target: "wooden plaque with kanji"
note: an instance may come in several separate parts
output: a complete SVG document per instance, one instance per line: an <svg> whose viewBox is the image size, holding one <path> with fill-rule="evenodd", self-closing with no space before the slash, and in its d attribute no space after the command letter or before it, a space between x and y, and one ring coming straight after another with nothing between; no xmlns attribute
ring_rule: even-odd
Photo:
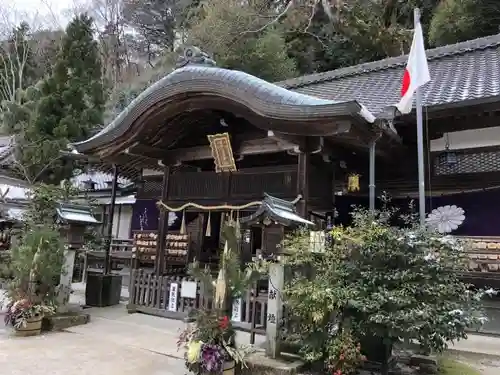
<svg viewBox="0 0 500 375"><path fill-rule="evenodd" d="M224 172L234 172L238 169L236 167L230 140L229 133L224 133L212 135L207 135L214 159L215 165L215 169L217 173Z"/></svg>

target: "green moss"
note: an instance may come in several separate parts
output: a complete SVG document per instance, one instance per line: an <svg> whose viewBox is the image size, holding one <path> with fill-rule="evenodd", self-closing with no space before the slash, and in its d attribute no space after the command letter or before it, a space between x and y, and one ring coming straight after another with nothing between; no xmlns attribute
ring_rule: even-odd
<svg viewBox="0 0 500 375"><path fill-rule="evenodd" d="M467 365L457 361L446 358L442 358L439 362L439 371L440 369L439 375L481 375L480 371L477 370Z"/></svg>

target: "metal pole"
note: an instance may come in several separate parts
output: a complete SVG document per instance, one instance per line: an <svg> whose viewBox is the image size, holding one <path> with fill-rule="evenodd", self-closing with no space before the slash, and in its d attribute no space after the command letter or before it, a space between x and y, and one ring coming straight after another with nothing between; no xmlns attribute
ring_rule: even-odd
<svg viewBox="0 0 500 375"><path fill-rule="evenodd" d="M416 90L416 107L417 129L417 140L418 162L419 195L419 211L420 223L422 226L425 225L425 180L424 157L424 142L423 131L422 108L421 90L420 88ZM414 8L414 25L416 26L420 21L420 12L418 8Z"/></svg>
<svg viewBox="0 0 500 375"><path fill-rule="evenodd" d="M376 189L375 180L375 154L376 144L377 138L370 143L369 154L369 208L370 212L375 212L375 193L376 195L375 187Z"/></svg>
<svg viewBox="0 0 500 375"><path fill-rule="evenodd" d="M111 259L112 233L113 227L113 221L116 199L117 192L118 174L118 167L115 165L113 165L113 177L112 186L110 207L108 228L106 240L104 274L106 275L110 273Z"/></svg>

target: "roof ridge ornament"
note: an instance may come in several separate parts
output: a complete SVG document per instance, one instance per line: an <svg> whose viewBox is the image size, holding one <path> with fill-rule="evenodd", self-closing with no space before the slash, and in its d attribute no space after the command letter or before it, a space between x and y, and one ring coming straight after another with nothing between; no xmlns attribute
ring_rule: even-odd
<svg viewBox="0 0 500 375"><path fill-rule="evenodd" d="M180 54L177 60L176 65L176 69L182 68L189 64L190 65L200 65L205 66L212 67L216 66L216 62L206 53L199 48L194 46L187 46L179 50L184 50Z"/></svg>

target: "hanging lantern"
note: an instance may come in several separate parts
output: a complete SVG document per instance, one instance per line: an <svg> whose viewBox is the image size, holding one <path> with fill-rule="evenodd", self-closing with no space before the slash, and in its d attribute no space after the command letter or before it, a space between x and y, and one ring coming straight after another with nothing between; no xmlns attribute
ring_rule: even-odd
<svg viewBox="0 0 500 375"><path fill-rule="evenodd" d="M458 158L456 153L447 149L446 148L445 152L439 155L439 163L442 165L449 166L447 167L452 167L458 163Z"/></svg>
<svg viewBox="0 0 500 375"><path fill-rule="evenodd" d="M445 142L445 149L443 153L439 155L439 163L444 166L451 167L455 166L458 162L458 158L456 153L450 150L450 144L449 133L444 134Z"/></svg>
<svg viewBox="0 0 500 375"><path fill-rule="evenodd" d="M358 174L352 174L348 176L348 184L347 188L348 192L357 192L360 190L359 179L360 175Z"/></svg>

